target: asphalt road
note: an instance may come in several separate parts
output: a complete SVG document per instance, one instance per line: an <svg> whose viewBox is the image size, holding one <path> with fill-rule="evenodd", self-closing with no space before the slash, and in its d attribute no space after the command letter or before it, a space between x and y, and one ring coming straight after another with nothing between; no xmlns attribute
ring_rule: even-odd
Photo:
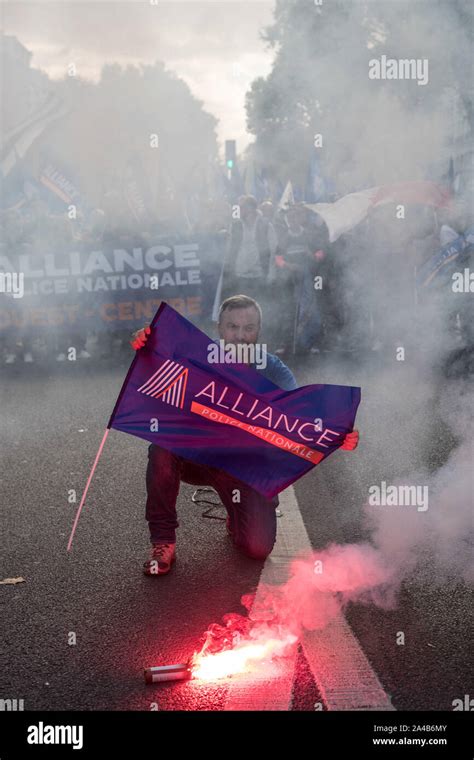
<svg viewBox="0 0 474 760"><path fill-rule="evenodd" d="M243 612L239 598L256 587L263 564L238 554L226 534L224 522L202 518L203 507L191 503L192 486L182 484L179 500L178 560L168 577L146 578L141 568L148 551L148 534L144 517L146 442L111 430L69 555L65 549L78 503L68 503L68 492L74 488L79 499L131 357L131 351L111 364L96 361L58 366L16 365L2 368L1 488L6 535L0 562L0 578L23 576L26 582L0 587L4 633L0 672L0 698L25 699L25 710L149 710L153 702L159 710L222 710L227 687L215 684L203 686L193 682L151 687L144 684L142 671L145 666L183 661L193 653L205 628L228 611ZM355 354L322 354L294 367L299 382L349 383L362 386L362 401L357 423L362 437L357 452L338 452L295 485L298 503L313 547L317 550L332 542L359 542L371 535L362 515L369 484L402 476L423 466L435 469L448 458L455 437L444 436L442 444L433 445L439 420L424 408L427 390L412 368L397 365L377 354L359 359ZM473 692L469 635L473 627L473 592L460 578L438 570L435 550L422 555L417 571L406 579L393 609L382 609L372 604L351 604L346 612L349 623L397 710L452 710L452 700ZM311 710L319 695L304 657L300 651L291 709ZM405 632L405 646L394 644L398 631ZM75 633L76 645L69 643Z"/></svg>

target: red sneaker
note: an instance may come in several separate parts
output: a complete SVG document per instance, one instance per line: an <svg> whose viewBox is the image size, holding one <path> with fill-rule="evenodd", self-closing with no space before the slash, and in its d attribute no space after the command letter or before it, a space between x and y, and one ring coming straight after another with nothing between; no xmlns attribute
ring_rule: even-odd
<svg viewBox="0 0 474 760"><path fill-rule="evenodd" d="M175 550L176 544L158 543L153 543L149 558L144 564L143 570L146 575L160 575L168 573L170 571L172 563L176 560Z"/></svg>

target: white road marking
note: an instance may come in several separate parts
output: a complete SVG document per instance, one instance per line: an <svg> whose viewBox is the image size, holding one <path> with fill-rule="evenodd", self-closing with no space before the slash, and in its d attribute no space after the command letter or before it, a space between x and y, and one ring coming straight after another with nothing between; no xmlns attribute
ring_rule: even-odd
<svg viewBox="0 0 474 760"><path fill-rule="evenodd" d="M343 615L339 613L323 630L304 633L301 643L310 668L327 710L395 710ZM224 710L290 710L292 688L297 651L292 656L278 662L274 671L258 678L254 675L240 676L229 687ZM278 518L277 538L273 551L264 564L257 590L257 600L263 584L283 584L288 578L289 565L296 555L312 550L293 487L289 487L279 495L282 517Z"/></svg>
<svg viewBox="0 0 474 760"><path fill-rule="evenodd" d="M291 696L297 651L296 648L292 656L279 660L274 671L258 677L252 674L237 677L229 688L224 710L287 711L291 709ZM291 495L294 489L290 488L279 494L282 517L277 517L277 538L271 555L266 559L259 581L256 594L256 600L263 584L281 585L287 580L289 563L300 549L299 542L302 537L294 532L295 518L299 511L296 499ZM252 609L249 614L252 619Z"/></svg>

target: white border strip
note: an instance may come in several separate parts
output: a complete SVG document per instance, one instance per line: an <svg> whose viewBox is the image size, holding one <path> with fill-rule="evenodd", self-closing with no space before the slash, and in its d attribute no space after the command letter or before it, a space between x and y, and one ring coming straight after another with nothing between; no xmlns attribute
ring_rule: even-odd
<svg viewBox="0 0 474 760"><path fill-rule="evenodd" d="M301 643L310 668L327 710L394 710L390 700L343 615L339 613L323 630L307 632L303 635ZM239 677L230 685L224 710L290 710L292 688L297 652L297 647L291 657L280 660L272 672L260 677L253 675ZM260 577L256 598L261 590L262 584L283 584L288 578L289 565L296 555L312 550L293 487L290 487L280 494L280 508L283 514L278 520L277 538L274 549L266 561ZM252 619L252 609L248 615Z"/></svg>
<svg viewBox="0 0 474 760"><path fill-rule="evenodd" d="M267 665L265 675L259 676L252 674L240 676L229 687L224 711L250 710L261 711L289 711L291 707L291 700L295 665L297 656L297 646L291 656L283 658L274 663L270 671ZM277 538L271 555L266 559L260 578L256 594L256 600L263 584L281 585L287 580L289 563L300 549L299 542L303 537L294 533L292 526L297 523L299 508L293 494L293 489L289 488L279 495L280 503L279 507L284 514L277 518ZM252 608L248 616L252 619Z"/></svg>

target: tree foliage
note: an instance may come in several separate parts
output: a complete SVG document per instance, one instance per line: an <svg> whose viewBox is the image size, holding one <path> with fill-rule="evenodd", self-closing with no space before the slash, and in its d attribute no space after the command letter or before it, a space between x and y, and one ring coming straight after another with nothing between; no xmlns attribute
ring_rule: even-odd
<svg viewBox="0 0 474 760"><path fill-rule="evenodd" d="M468 129L472 111L472 74L469 51L470 35L472 40L472 13L466 0L438 0L430 1L391 0L362 2L343 0L325 0L320 7L312 0L277 0L272 24L263 31L262 37L274 53L273 67L268 76L254 80L246 98L247 126L255 138L255 156L262 165L273 168L284 182L289 177L300 185L303 181L315 133L323 134L325 169L338 180L342 191L373 182L422 176L452 135L454 117L460 122L455 131ZM428 58L430 79L426 87L411 81L375 81L368 78L369 61L382 55L395 58Z"/></svg>

